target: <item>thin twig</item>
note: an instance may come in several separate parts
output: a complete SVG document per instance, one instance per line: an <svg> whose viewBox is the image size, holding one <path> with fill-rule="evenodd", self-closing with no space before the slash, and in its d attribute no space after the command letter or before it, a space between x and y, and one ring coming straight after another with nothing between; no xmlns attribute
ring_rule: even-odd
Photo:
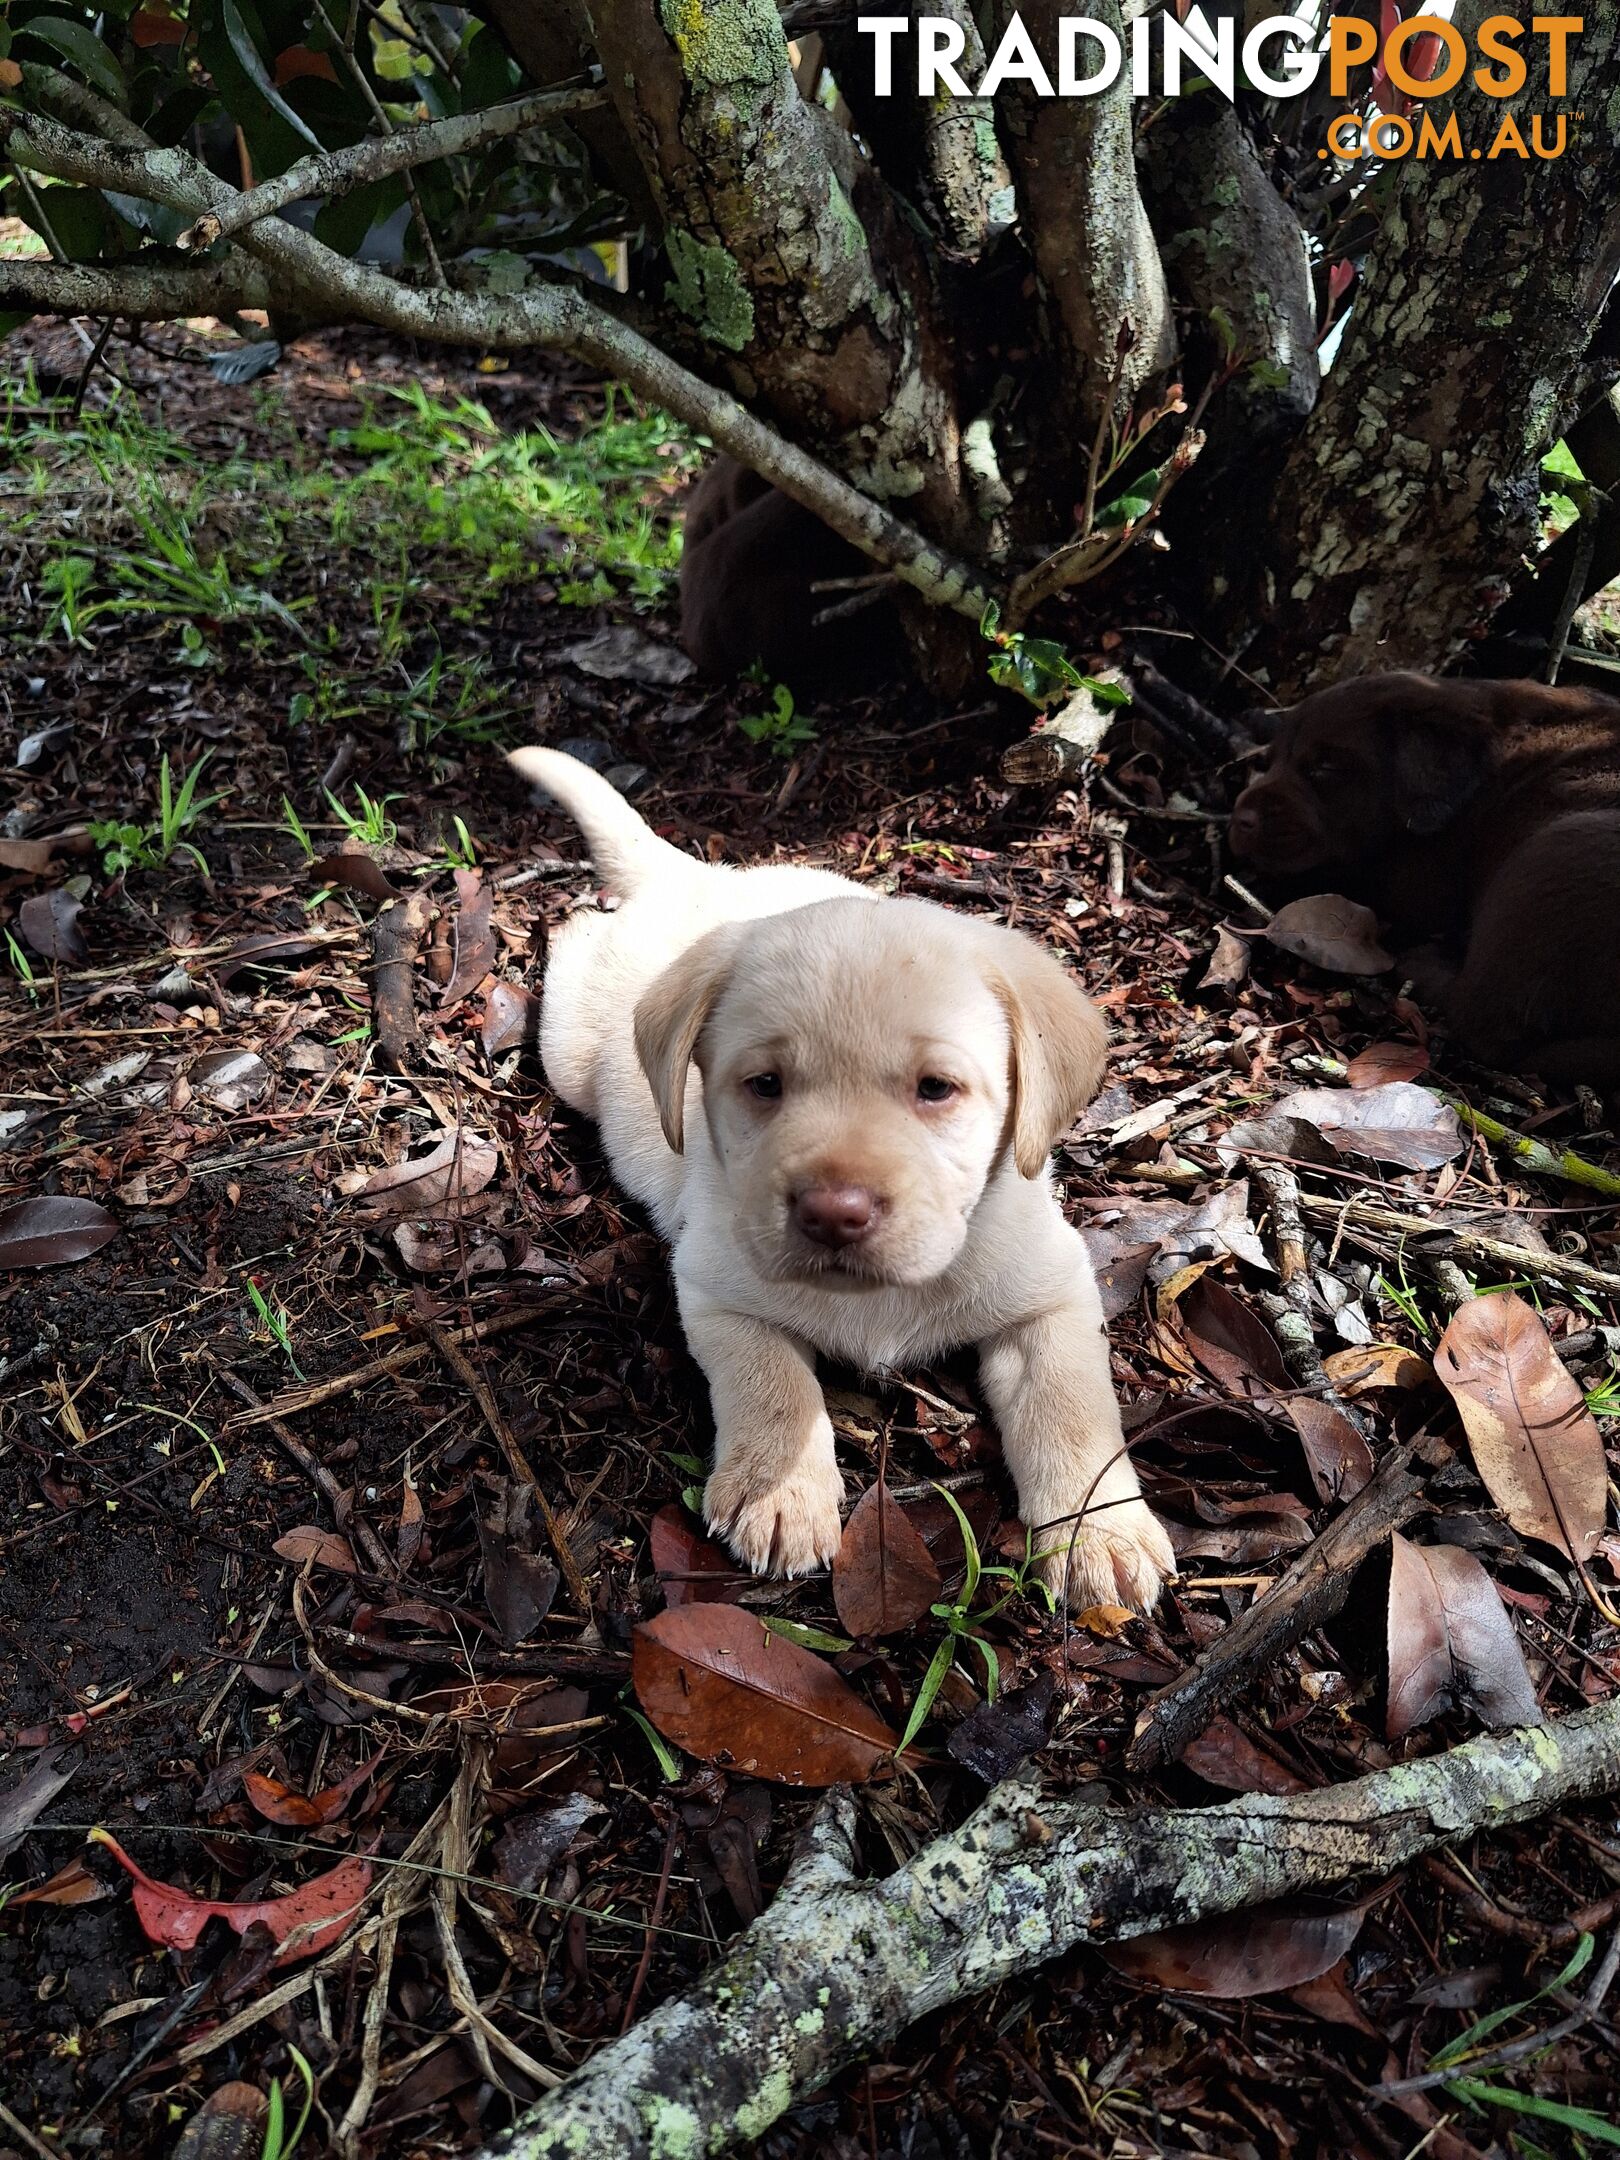
<svg viewBox="0 0 1620 2160"><path fill-rule="evenodd" d="M588 1618L593 1610L590 1593L562 1526L488 1384L450 1332L434 1321L423 1319L423 1327L439 1353L472 1396L505 1457L513 1476L531 1489L546 1535L575 1609Z"/></svg>

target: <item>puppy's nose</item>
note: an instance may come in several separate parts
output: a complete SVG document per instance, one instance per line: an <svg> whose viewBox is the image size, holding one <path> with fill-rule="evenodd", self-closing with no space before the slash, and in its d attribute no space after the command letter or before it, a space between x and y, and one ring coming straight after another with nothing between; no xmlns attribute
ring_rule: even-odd
<svg viewBox="0 0 1620 2160"><path fill-rule="evenodd" d="M860 1242L872 1231L878 1216L878 1198L870 1189L854 1186L818 1186L805 1189L796 1196L793 1212L799 1228L814 1242L834 1249Z"/></svg>
<svg viewBox="0 0 1620 2160"><path fill-rule="evenodd" d="M1230 844L1235 852L1245 855L1259 843L1262 827L1262 814L1258 807L1241 798L1233 809L1229 830Z"/></svg>

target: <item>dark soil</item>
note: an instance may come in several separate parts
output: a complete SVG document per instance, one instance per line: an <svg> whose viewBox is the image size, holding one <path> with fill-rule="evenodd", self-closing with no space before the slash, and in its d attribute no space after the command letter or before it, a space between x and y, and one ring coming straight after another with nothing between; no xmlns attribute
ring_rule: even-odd
<svg viewBox="0 0 1620 2160"><path fill-rule="evenodd" d="M214 672L177 668L174 631L130 622L78 649L45 635L23 572L0 601L15 638L0 746L62 720L73 734L12 780L12 839L150 811L160 753L228 798L197 833L206 860L106 877L91 853L66 854L47 878L0 870L0 923L62 877L89 873L84 963L4 976L0 1111L28 1113L0 1142L0 1205L58 1192L102 1201L119 1235L82 1263L0 1276L0 1852L7 1795L54 1750L70 1776L3 1862L15 1898L0 1921L0 2154L170 2155L203 2100L232 2081L318 2090L302 2153L331 2153L362 2074L367 1997L388 1987L374 2095L346 2150L393 2156L475 2151L537 2088L453 2008L429 1875L409 1876L390 1971L351 1938L284 2000L270 1942L213 1925L190 1952L148 1941L121 1870L84 1832L106 1825L150 1875L210 1899L279 1896L354 1850L484 1879L454 1899L456 1942L487 2019L534 2062L563 2073L704 1965L768 1900L814 1796L681 1758L671 1780L630 1710L631 1631L686 1586L648 1547L660 1509L693 1559L708 1409L682 1346L660 1249L612 1187L591 1131L552 1104L529 1043L499 1038L490 993L538 983L545 928L589 893L573 834L532 806L493 744L449 736L406 754L384 711L291 726L280 664L225 633ZM1357 1050L1428 1033L1388 978L1348 982L1256 944L1246 984L1198 991L1217 923L1253 920L1219 884L1210 826L1157 813L1226 800L1231 775L1183 772L1149 735L1127 736L1104 766L1110 794L1011 795L995 778L998 750L1025 721L999 701L953 716L898 684L815 706L813 743L782 759L738 730L761 691L602 681L561 656L599 623L634 620L667 641L668 619L562 605L543 579L442 626L531 714L504 739L592 739L662 830L713 857L814 856L856 877L988 912L1053 941L1079 968L1117 1030L1110 1088L1059 1162L1078 1219L1228 1188L1219 1136L1296 1085L1335 1084ZM1609 1806L1480 1841L1393 1884L1329 1974L1247 1999L1165 1992L1084 1954L932 2020L783 2119L762 2147L775 2156L1360 2155L1579 2152L1574 2131L1433 2093L1396 2106L1369 2088L1415 2071L1484 2011L1530 1997L1568 1956L1571 1918L1605 1944L1620 1915L1620 1825ZM1153 1622L1098 1611L1071 1631L1022 1596L984 1624L1008 1687L1052 1673L1051 1775L1109 1781L1120 1800L1203 1802L1272 1766L1321 1785L1479 1729L1465 1702L1393 1742L1384 1728L1384 1590L1332 1641L1311 1637L1238 1701L1221 1745L1152 1782L1119 1770L1139 1706L1330 1518L1285 1423L1200 1359L1183 1281L1121 1297L1115 1371L1149 1487L1188 1531L1184 1582ZM600 385L333 338L298 346L261 397L140 353L119 364L204 458L356 422L362 390L410 378L486 400L502 425L572 431L601 409ZM308 807L341 751L350 784L398 798L387 875L407 890L462 817L475 836L496 940L486 978L448 999L461 888L440 856L427 878L441 916L416 969L420 1053L389 1073L372 1040L371 898L310 867L277 817L283 794ZM1605 1695L1620 1677L1620 1640L1555 1551L1521 1541L1493 1508L1434 1378L1360 1394L1380 1452L1424 1423L1454 1443L1423 1539L1450 1523L1497 1580L1549 1716ZM852 1499L878 1472L901 1491L949 1478L991 1560L1024 1549L965 1366L887 1386L845 1375L836 1418ZM1619 1266L1615 1211L1589 1189L1512 1176L1479 1145L1436 1172L1359 1163L1300 1173L1316 1193L1513 1216L1518 1235ZM499 1323L468 1348L568 1533L592 1607L513 1615L528 1568L522 1532L490 1530L512 1480L489 1426L426 1329ZM951 1672L928 1727L929 1767L863 1793L874 1868L961 1817L984 1789L943 1744L985 1684L978 1658ZM1382 1233L1326 1230L1312 1265L1358 1303L1367 1334L1430 1354L1447 1313L1432 1275ZM365 1180L455 1128L494 1151L486 1185L412 1217L366 1199ZM1602 2016L1501 2081L1614 2119L1616 2031ZM899 1727L940 1637L935 1621L839 1658L854 1687ZM1511 1082L1510 1120L1614 1166L1614 1140L1573 1105ZM789 1586L720 1578L726 1596L822 1631L838 1628L826 1579ZM1547 1278L1526 1286L1555 1342L1620 1314ZM334 598L313 560L282 572L346 624L343 666L364 666L364 595ZM1250 1260L1212 1250L1207 1275L1254 1315L1271 1279ZM956 1595L963 1545L942 1501L914 1503ZM1502 1087L1433 1047L1436 1073L1501 1108ZM288 1799L326 1794L371 1763L324 1824ZM70 379L78 348L55 332L30 348ZM254 963L241 944L273 931L306 941ZM1324 1301L1315 1320L1324 1351L1354 1344ZM308 1391L382 1361L375 1377L310 1403ZM218 1052L256 1058L234 1094ZM1601 1391L1602 1342L1574 1370ZM1613 1536L1591 1566L1613 1594Z"/></svg>

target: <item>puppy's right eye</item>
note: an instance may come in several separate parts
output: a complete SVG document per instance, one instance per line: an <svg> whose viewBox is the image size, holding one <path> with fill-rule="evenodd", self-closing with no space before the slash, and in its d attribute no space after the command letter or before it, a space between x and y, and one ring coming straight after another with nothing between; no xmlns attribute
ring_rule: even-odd
<svg viewBox="0 0 1620 2160"><path fill-rule="evenodd" d="M747 1078L744 1083L745 1089L757 1099L764 1101L774 1101L780 1099L782 1092L782 1083L780 1075L775 1073L764 1073Z"/></svg>

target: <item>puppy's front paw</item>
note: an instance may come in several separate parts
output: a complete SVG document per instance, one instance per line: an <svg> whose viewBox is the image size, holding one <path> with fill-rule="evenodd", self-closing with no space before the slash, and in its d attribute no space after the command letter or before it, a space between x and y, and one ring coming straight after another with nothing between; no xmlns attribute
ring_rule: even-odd
<svg viewBox="0 0 1620 2160"><path fill-rule="evenodd" d="M1086 1514L1077 1525L1070 1522L1038 1534L1037 1548L1045 1553L1040 1569L1059 1604L1076 1612L1098 1604L1122 1604L1145 1613L1154 1608L1167 1578L1176 1572L1176 1557L1168 1536L1147 1505L1139 1499Z"/></svg>
<svg viewBox="0 0 1620 2160"><path fill-rule="evenodd" d="M791 1577L812 1572L832 1561L841 1541L840 1507L844 1483L829 1453L826 1458L800 1461L787 1475L774 1481L740 1463L719 1464L705 1486L704 1505L707 1524L753 1572Z"/></svg>

